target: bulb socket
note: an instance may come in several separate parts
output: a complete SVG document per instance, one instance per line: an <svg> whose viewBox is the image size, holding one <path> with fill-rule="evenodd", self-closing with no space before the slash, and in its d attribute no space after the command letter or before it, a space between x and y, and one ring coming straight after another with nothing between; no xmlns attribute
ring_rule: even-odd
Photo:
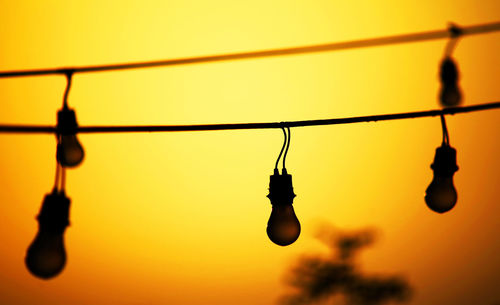
<svg viewBox="0 0 500 305"><path fill-rule="evenodd" d="M437 148L433 163L431 164L431 168L436 176L443 177L452 177L453 175L459 168L456 161L456 150L449 145L443 144L442 146Z"/></svg>
<svg viewBox="0 0 500 305"><path fill-rule="evenodd" d="M286 169L283 169L283 174L280 175L278 170L275 168L274 174L270 176L269 193L267 196L270 200L272 205L293 205L293 200L296 196L293 191L292 176L287 173Z"/></svg>
<svg viewBox="0 0 500 305"><path fill-rule="evenodd" d="M47 194L45 197L38 215L37 218L39 225L40 230L47 231L56 234L62 234L69 225L69 217L70 199L66 197L63 191L59 192L55 190L50 194Z"/></svg>
<svg viewBox="0 0 500 305"><path fill-rule="evenodd" d="M62 110L58 111L57 118L57 134L62 135L75 135L77 131L78 127L78 125L76 119L76 115L74 110L64 107Z"/></svg>
<svg viewBox="0 0 500 305"><path fill-rule="evenodd" d="M447 57L442 61L441 65L440 74L440 78L443 85L452 86L457 86L456 84L458 80L459 73L456 64L452 58L451 57Z"/></svg>

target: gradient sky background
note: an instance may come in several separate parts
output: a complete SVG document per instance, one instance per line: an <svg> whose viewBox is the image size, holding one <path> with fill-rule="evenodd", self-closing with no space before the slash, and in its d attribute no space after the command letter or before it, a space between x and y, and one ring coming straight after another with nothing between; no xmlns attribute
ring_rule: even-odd
<svg viewBox="0 0 500 305"><path fill-rule="evenodd" d="M282 142L282 130L227 131L183 133L79 135L87 155L82 165L68 173L67 192L72 201L71 224L66 233L67 267L59 277L46 282L30 276L24 265L25 252L37 230L36 216L44 195L53 187L56 140L52 135L0 135L0 304L274 304L288 289L283 279L290 266L304 253L327 253L328 249L314 238L317 227L326 222L344 230L374 227L382 234L379 241L361 254L360 263L369 274L403 274L416 292L410 304L490 305L500 301L500 229L499 225L500 137L500 110L447 117L452 147L457 148L459 169L454 178L459 197L455 210L441 216L426 209L423 194L433 175L429 166L442 139L439 118L433 118L294 129L286 167L293 176L296 196L294 207L303 227L298 242L284 249L267 240L265 228L272 207L266 197L269 179ZM449 20L465 26L500 20L500 1L258 1L99 1L0 1L0 70L24 69L129 62L308 45L446 28ZM337 52L143 70L75 75L69 99L81 125L168 124L258 122L326 118L437 109L438 67L447 40L427 42ZM55 124L65 85L64 76L0 79L0 124ZM463 37L454 52L461 74L464 106L500 100L500 33Z"/></svg>

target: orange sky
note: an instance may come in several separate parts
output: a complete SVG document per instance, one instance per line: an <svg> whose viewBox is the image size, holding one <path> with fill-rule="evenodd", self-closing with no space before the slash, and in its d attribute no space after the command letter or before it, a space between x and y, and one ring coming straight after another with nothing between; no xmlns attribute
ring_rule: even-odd
<svg viewBox="0 0 500 305"><path fill-rule="evenodd" d="M0 134L0 304L274 304L287 289L282 279L291 264L303 253L328 251L315 237L316 228L326 221L341 229L376 228L381 234L380 241L361 255L363 269L374 274L404 274L416 292L410 303L416 305L451 304L492 304L500 301L500 253L498 189L500 178L500 110L452 116L447 119L452 146L457 149L459 170L454 176L459 199L454 210L441 216L426 209L423 194L433 175L429 166L441 139L440 119L436 118L293 129L287 168L293 176L296 196L294 207L303 227L299 241L288 247L278 247L267 239L265 228L272 207L266 197L268 182L283 139L281 130L231 131L187 133L78 135L87 153L82 166L68 172L67 193L72 200L71 224L66 233L67 267L59 277L45 282L31 276L24 266L25 251L37 231L36 215L44 195L52 189L55 163L55 136ZM448 21L468 25L499 21L499 1L343 1L165 1L3 1L0 5L0 71L141 61L317 44L446 28ZM166 68L75 75L69 99L81 125L172 124L285 121L414 111L437 108L438 66L446 41L437 41L327 53ZM55 124L66 81L63 76L0 79L0 124ZM460 67L464 106L499 100L500 33L463 37L453 54Z"/></svg>

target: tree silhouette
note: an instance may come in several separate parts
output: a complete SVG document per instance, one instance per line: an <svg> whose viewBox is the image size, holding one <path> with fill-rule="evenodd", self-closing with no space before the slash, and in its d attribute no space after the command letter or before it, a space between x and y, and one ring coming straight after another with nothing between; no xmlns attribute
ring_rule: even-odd
<svg viewBox="0 0 500 305"><path fill-rule="evenodd" d="M339 232L331 227L325 227L319 237L333 252L327 257L313 256L303 256L290 271L286 279L286 283L293 288L293 292L281 298L281 303L285 305L296 305L318 303L333 303L333 297L342 296L347 305L380 305L392 301L402 302L410 300L411 294L411 288L405 279L400 276L382 276L366 275L361 271L355 260L357 254L362 249L373 244L375 237L374 230L366 230L355 232Z"/></svg>

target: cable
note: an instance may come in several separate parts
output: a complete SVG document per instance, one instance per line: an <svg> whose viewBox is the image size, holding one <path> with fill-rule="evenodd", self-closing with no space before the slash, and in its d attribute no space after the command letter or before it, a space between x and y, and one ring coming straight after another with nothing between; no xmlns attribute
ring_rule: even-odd
<svg viewBox="0 0 500 305"><path fill-rule="evenodd" d="M284 136L284 142L281 149L278 157L276 161L274 171L278 171L278 169L279 161L282 155L284 150L287 143L287 135L286 131L284 127L280 128L282 129Z"/></svg>
<svg viewBox="0 0 500 305"><path fill-rule="evenodd" d="M461 37L463 33L461 28L458 27L454 24L450 24L449 28L450 38L445 48L445 52L444 57L450 57L456 46L460 37Z"/></svg>
<svg viewBox="0 0 500 305"><path fill-rule="evenodd" d="M61 170L61 176L60 187L60 191L63 192L65 191L66 177L66 170L64 166L60 166Z"/></svg>
<svg viewBox="0 0 500 305"><path fill-rule="evenodd" d="M286 167L285 165L286 159L290 145L291 135L290 127L286 127L288 132L288 136L286 149L283 158L283 171L287 172L286 171Z"/></svg>
<svg viewBox="0 0 500 305"><path fill-rule="evenodd" d="M56 167L55 180L53 190L56 191L58 190L60 177L61 166L60 166L59 162L56 162Z"/></svg>
<svg viewBox="0 0 500 305"><path fill-rule="evenodd" d="M441 115L440 117L441 121L443 136L442 144L445 145L449 145L449 136L448 132L444 115Z"/></svg>
<svg viewBox="0 0 500 305"><path fill-rule="evenodd" d="M71 71L66 73L67 85L64 93L63 102L63 108L67 109L68 107L68 103L67 101L72 82L72 78L73 72Z"/></svg>
<svg viewBox="0 0 500 305"><path fill-rule="evenodd" d="M433 40L451 37L456 37L457 30L460 31L460 36L479 34L500 31L500 22L495 22L486 24L474 25L466 27L459 27L454 25L445 30L440 30L382 37L343 42L278 49L255 51L238 53L206 56L143 62L76 67L70 68L58 68L31 70L10 71L0 72L0 78L44 75L78 73L84 73L146 68L172 66L236 60L302 54L323 52L388 45Z"/></svg>
<svg viewBox="0 0 500 305"><path fill-rule="evenodd" d="M365 122L372 122L403 119L430 117L442 115L449 115L500 108L500 102L493 102L489 103L460 107L452 107L439 110L433 110L403 113L364 116L341 118L281 122L253 123L217 124L193 125L163 125L141 126L78 126L77 133L117 133L140 132L169 132L192 131L240 130L257 129L273 129L287 127L297 127L316 126L346 124ZM16 125L0 125L0 133L56 133L56 127L50 126Z"/></svg>

